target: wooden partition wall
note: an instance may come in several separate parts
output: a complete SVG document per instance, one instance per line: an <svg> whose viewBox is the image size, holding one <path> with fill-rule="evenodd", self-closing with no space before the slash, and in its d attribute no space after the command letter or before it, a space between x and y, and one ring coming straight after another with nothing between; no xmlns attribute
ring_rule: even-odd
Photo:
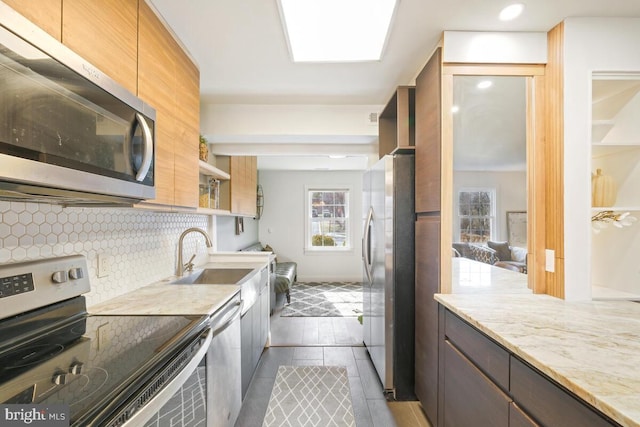
<svg viewBox="0 0 640 427"><path fill-rule="evenodd" d="M546 248L554 251L554 272L545 272L546 280L546 293L564 299L564 174L563 169L564 155L564 99L563 95L564 61L563 45L564 41L564 24L560 23L548 33L548 62L546 66L545 111L546 134L545 145L545 157L547 165L546 178L546 208L545 217L546 221L545 230Z"/></svg>
<svg viewBox="0 0 640 427"><path fill-rule="evenodd" d="M528 248L528 286L536 293L548 293L547 278L545 271L545 249L548 236L547 227L547 219L551 210L547 205L547 195L549 191L546 163L549 150L545 149L545 104L546 90L544 65L497 65L475 64L448 64L444 63L442 75L442 208L441 249L441 293L451 293L451 262L452 230L453 207L451 196L453 189L453 120L452 116L453 96L453 75L522 76L527 78L527 162Z"/></svg>

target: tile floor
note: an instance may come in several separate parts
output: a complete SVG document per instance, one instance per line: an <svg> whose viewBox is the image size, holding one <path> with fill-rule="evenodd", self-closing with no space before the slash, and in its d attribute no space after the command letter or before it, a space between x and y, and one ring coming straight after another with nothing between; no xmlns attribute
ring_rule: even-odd
<svg viewBox="0 0 640 427"><path fill-rule="evenodd" d="M337 365L346 366L350 385L353 408L357 427L430 427L418 402L387 402L382 392L379 380L365 348L362 343L362 328L356 318L284 318L279 316L281 302L271 318L271 346L264 351L246 396L235 427L261 427L279 365Z"/></svg>

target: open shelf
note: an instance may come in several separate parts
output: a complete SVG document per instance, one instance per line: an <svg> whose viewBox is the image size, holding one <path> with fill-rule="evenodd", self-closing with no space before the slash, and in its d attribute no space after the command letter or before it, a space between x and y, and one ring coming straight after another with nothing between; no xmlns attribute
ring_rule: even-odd
<svg viewBox="0 0 640 427"><path fill-rule="evenodd" d="M199 207L198 209L197 207L197 213L202 214L210 215L223 216L232 216L231 212L229 210L217 209L212 209Z"/></svg>
<svg viewBox="0 0 640 427"><path fill-rule="evenodd" d="M199 173L202 175L210 176L220 180L230 180L230 174L221 170L210 164L200 160L199 163Z"/></svg>

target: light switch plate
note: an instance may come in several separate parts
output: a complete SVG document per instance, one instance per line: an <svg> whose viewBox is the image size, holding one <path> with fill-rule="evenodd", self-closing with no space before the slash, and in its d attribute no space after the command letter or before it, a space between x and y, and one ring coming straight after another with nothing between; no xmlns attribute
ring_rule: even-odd
<svg viewBox="0 0 640 427"><path fill-rule="evenodd" d="M555 250L545 249L545 270L548 272L555 272Z"/></svg>

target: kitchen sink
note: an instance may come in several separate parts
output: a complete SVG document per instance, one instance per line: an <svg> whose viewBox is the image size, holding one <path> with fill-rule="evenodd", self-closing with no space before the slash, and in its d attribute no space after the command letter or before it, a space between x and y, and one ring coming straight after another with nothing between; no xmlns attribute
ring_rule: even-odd
<svg viewBox="0 0 640 427"><path fill-rule="evenodd" d="M241 284L247 276L255 270L251 269L225 268L206 268L204 269L197 269L189 275L171 281L170 284Z"/></svg>

